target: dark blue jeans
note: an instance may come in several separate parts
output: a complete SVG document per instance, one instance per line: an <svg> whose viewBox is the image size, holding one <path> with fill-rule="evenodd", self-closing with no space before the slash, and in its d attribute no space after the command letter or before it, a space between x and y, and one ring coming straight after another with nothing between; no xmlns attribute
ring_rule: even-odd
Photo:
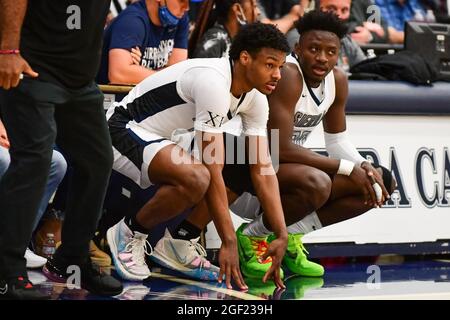
<svg viewBox="0 0 450 320"><path fill-rule="evenodd" d="M16 89L0 90L0 104L3 120L11 145L10 151L11 161L10 165L0 182L0 278L4 279L27 274L24 253L31 237L34 219L43 196L49 173L53 147L55 141L74 170L74 174L70 183L62 235L62 244L57 253L75 262L88 256L89 242L93 236L99 219L112 165L112 151L110 138L103 108L103 95L94 83L79 89L71 89L48 82L25 78Z"/></svg>

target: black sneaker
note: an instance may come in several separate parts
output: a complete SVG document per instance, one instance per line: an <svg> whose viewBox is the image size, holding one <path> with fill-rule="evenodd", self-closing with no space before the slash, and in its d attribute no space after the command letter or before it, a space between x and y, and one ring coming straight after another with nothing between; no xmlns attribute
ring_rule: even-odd
<svg viewBox="0 0 450 320"><path fill-rule="evenodd" d="M67 283L67 278L75 274L67 272L68 266L75 265L80 268L81 276L81 287L93 294L104 296L114 296L119 294L122 292L123 288L122 284L112 276L104 274L95 269L89 257L86 262L79 264L74 263L60 262L61 259L50 258L47 262L43 269L43 272L50 280L61 283Z"/></svg>
<svg viewBox="0 0 450 320"><path fill-rule="evenodd" d="M50 295L39 292L28 279L27 277L18 277L5 281L0 281L0 300L47 300L51 298Z"/></svg>

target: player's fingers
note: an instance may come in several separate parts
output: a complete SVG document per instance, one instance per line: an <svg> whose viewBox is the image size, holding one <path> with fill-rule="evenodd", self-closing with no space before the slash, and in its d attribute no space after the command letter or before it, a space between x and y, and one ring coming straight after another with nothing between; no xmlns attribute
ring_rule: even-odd
<svg viewBox="0 0 450 320"><path fill-rule="evenodd" d="M246 285L244 280L239 269L237 268L233 268L233 275L234 281L235 281L237 286L242 290L246 290L248 289L247 285Z"/></svg>
<svg viewBox="0 0 450 320"><path fill-rule="evenodd" d="M232 289L231 280L231 269L230 265L227 264L226 269L226 285L228 289Z"/></svg>

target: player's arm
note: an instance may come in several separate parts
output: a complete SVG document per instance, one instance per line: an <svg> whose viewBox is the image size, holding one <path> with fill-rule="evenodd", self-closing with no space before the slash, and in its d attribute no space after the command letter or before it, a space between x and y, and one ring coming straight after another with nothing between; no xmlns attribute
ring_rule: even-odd
<svg viewBox="0 0 450 320"><path fill-rule="evenodd" d="M224 163L224 150L223 133L218 133L200 132L196 131L197 141L200 141L200 147L203 163L207 168L210 174L210 184L205 195L207 207L222 242L219 254L219 263L220 267L219 282L221 282L224 275L227 288L232 289L231 282L233 278L240 289L248 289L240 271L237 243L234 226L229 213L227 193L222 174Z"/></svg>
<svg viewBox="0 0 450 320"><path fill-rule="evenodd" d="M341 173L347 175L356 183L362 186L367 202L380 205L384 202L384 198L389 196L387 191L383 184L381 175L372 166L368 161L359 154L356 148L349 139L346 132L346 121L345 108L348 95L348 81L346 75L342 70L335 68L334 72L336 87L336 95L334 103L329 109L323 120L324 134L326 148L331 158L340 159L340 167ZM372 185L376 182L380 185L383 193L383 198L378 200Z"/></svg>
<svg viewBox="0 0 450 320"><path fill-rule="evenodd" d="M335 159L331 159L321 155L301 146L297 145L292 142L293 128L293 124L295 112L295 107L303 88L303 81L300 73L295 65L287 63L282 70L282 76L275 90L269 97L269 101L270 109L268 127L271 130L279 130L279 151L280 163L298 163L314 167L326 172L333 174L337 172L339 165L339 161Z"/></svg>
<svg viewBox="0 0 450 320"><path fill-rule="evenodd" d="M268 279L273 278L276 285L280 288L285 288L279 272L282 260L284 256L287 244L287 232L280 196L277 177L272 165L271 159L269 154L268 147L267 137L261 136L249 136L247 145L249 149L250 169L250 173L255 191L271 229L274 233L276 237L275 241L271 242L267 251L261 259L265 259L268 255L272 257L272 266L266 273L263 278L264 283Z"/></svg>
<svg viewBox="0 0 450 320"><path fill-rule="evenodd" d="M22 57L19 53L6 54L7 50L18 50L20 47L20 37L23 21L27 8L28 0L0 0L0 50L4 50L4 54L0 54L0 88L7 90L17 86L19 82L21 73L25 73L32 77L38 77L37 73L33 71L26 61Z"/></svg>
<svg viewBox="0 0 450 320"><path fill-rule="evenodd" d="M206 204L222 243L219 253L219 262L220 268L219 283L224 275L227 287L231 289L231 282L232 278L241 289L247 289L240 270L237 243L234 226L229 211L227 193L222 174L224 163L224 146L222 125L229 109L229 87L224 80L222 75L218 75L216 71L210 70L189 77L189 81L193 77L195 81L190 81L186 90L192 92L196 107L196 119L194 123L194 128L202 162L210 172L210 184L205 195Z"/></svg>
<svg viewBox="0 0 450 320"><path fill-rule="evenodd" d="M279 272L287 245L287 233L279 191L277 176L273 166L269 152L267 136L267 123L269 115L269 108L267 97L262 94L258 93L253 96L251 103L246 108L242 108L240 113L242 121L243 132L246 137L246 153L248 156L250 174L255 191L258 198L264 211L264 216L268 222L267 226L273 231L276 237L276 241L271 242L267 250L262 258L264 259L268 256L272 256L272 264L270 268L263 277L264 282L272 277L276 285L280 288L285 288Z"/></svg>
<svg viewBox="0 0 450 320"><path fill-rule="evenodd" d="M136 84L140 82L149 76L157 72L140 65L136 65L133 61L132 56L128 50L119 48L109 50L109 57L108 76L110 83L115 84Z"/></svg>

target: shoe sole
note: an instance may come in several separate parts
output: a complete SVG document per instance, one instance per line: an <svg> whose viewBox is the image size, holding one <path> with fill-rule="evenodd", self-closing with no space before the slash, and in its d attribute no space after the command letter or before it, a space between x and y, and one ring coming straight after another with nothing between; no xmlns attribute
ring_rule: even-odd
<svg viewBox="0 0 450 320"><path fill-rule="evenodd" d="M112 258L116 271L122 279L133 281L142 281L146 279L150 276L151 276L151 272L146 276L142 276L134 275L129 272L123 267L118 258L118 253L114 235L116 230L119 226L120 225L116 224L107 231L107 241L109 245L112 257Z"/></svg>
<svg viewBox="0 0 450 320"><path fill-rule="evenodd" d="M164 255L159 253L155 250L150 257L150 259L160 265L169 269L174 270L183 274L191 278L203 280L213 281L217 281L218 279L219 272L214 272L218 275L213 276L214 271L209 271L207 277L202 277L196 276L196 271L188 268L169 258Z"/></svg>

